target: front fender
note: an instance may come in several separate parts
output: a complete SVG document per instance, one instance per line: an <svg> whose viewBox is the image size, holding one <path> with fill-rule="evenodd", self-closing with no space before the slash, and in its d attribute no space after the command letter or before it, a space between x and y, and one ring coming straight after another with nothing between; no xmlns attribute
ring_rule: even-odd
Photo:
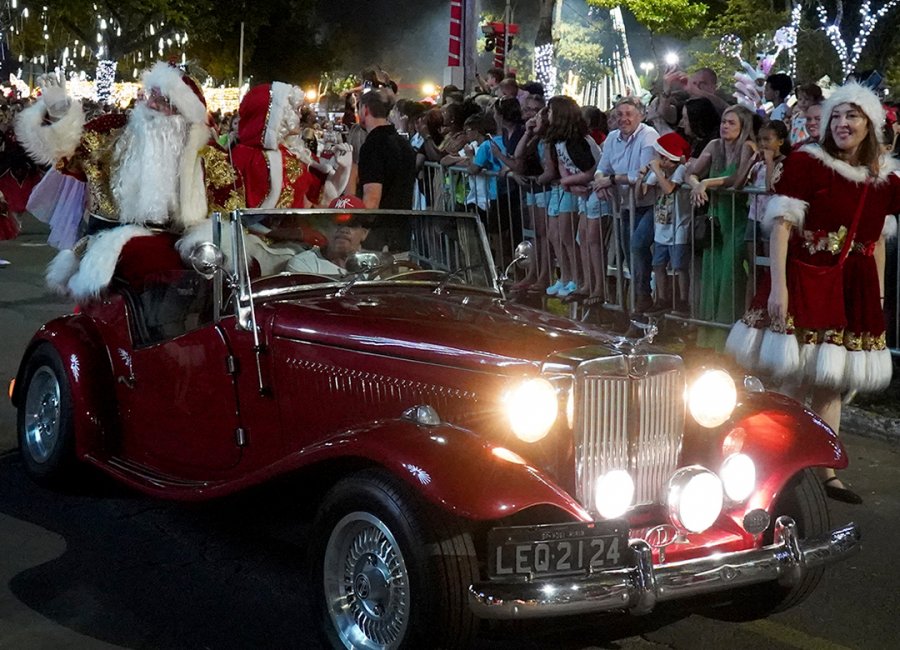
<svg viewBox="0 0 900 650"><path fill-rule="evenodd" d="M756 465L757 491L746 509L762 508L768 509L786 484L794 476L806 467L828 467L841 470L849 464L846 451L835 433L821 418L792 399L776 392L746 394L727 427L720 434L718 456L719 463L732 454L743 453L751 457ZM710 468L718 471L718 465Z"/></svg>
<svg viewBox="0 0 900 650"><path fill-rule="evenodd" d="M529 465L518 455L494 445L470 431L448 425L427 427L403 420L391 420L376 423L369 427L342 434L303 452L324 459L350 456L364 458L389 470L406 482L427 500L461 517L476 520L491 520L510 516L526 508L541 504L554 506L568 513L577 520L592 521L591 517L577 501L540 470Z"/></svg>
<svg viewBox="0 0 900 650"><path fill-rule="evenodd" d="M72 399L76 453L79 459L101 446L104 436L114 421L114 411L115 391L107 351L98 332L91 319L83 314L73 314L52 320L37 331L27 347L19 366L11 399L14 406L20 408L24 395L25 373L33 353L42 344L50 344L59 355L66 373Z"/></svg>

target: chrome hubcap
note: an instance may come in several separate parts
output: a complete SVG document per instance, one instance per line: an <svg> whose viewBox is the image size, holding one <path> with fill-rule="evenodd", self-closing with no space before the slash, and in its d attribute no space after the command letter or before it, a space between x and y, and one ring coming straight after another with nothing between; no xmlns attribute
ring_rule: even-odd
<svg viewBox="0 0 900 650"><path fill-rule="evenodd" d="M404 638L409 619L410 600L408 574L404 559L392 533L382 521L369 513L355 512L346 516L337 523L327 543L324 565L324 591L330 616L344 645L349 648L363 648L382 649L398 647Z"/></svg>
<svg viewBox="0 0 900 650"><path fill-rule="evenodd" d="M34 373L28 387L25 404L25 430L24 435L26 451L35 462L44 463L49 459L59 441L60 413L60 387L55 372L43 365Z"/></svg>

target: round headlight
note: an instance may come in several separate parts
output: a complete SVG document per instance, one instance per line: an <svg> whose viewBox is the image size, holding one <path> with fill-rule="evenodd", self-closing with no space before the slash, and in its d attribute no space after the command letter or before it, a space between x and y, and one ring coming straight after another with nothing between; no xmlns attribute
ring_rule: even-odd
<svg viewBox="0 0 900 650"><path fill-rule="evenodd" d="M700 466L691 466L677 471L669 481L668 494L669 515L674 525L690 532L702 532L712 526L721 513L724 499L722 482L715 474Z"/></svg>
<svg viewBox="0 0 900 650"><path fill-rule="evenodd" d="M526 442L537 442L547 435L555 422L558 414L558 399L556 391L550 382L542 378L537 378L524 381L516 386L507 393L504 401L508 419L515 435L520 439Z"/></svg>
<svg viewBox="0 0 900 650"><path fill-rule="evenodd" d="M755 488L756 478L755 465L751 458L744 454L737 453L728 457L723 464L720 473L725 493L731 501L741 502L749 498Z"/></svg>
<svg viewBox="0 0 900 650"><path fill-rule="evenodd" d="M634 482L626 470L613 470L601 476L595 486L595 505L598 512L604 519L612 519L622 516L632 504L634 493Z"/></svg>
<svg viewBox="0 0 900 650"><path fill-rule="evenodd" d="M701 426L712 428L716 427L727 421L736 406L737 396L735 383L729 374L721 370L710 370L705 372L693 382L689 389L688 396L688 406L693 417Z"/></svg>

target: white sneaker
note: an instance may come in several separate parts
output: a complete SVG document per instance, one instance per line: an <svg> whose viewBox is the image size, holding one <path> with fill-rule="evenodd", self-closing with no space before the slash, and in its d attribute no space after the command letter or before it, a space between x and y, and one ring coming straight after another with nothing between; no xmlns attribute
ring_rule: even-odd
<svg viewBox="0 0 900 650"><path fill-rule="evenodd" d="M4 267L9 265L11 264L8 260L2 259L0 259L0 267Z"/></svg>

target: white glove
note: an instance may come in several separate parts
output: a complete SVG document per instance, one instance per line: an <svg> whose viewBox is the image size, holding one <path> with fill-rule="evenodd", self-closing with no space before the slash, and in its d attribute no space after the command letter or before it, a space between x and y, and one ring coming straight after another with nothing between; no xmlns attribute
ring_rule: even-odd
<svg viewBox="0 0 900 650"><path fill-rule="evenodd" d="M64 116L68 110L70 101L66 93L65 79L60 79L56 73L52 73L39 76L37 81L38 85L41 89L41 96L43 99L48 113L52 119L58 119Z"/></svg>

